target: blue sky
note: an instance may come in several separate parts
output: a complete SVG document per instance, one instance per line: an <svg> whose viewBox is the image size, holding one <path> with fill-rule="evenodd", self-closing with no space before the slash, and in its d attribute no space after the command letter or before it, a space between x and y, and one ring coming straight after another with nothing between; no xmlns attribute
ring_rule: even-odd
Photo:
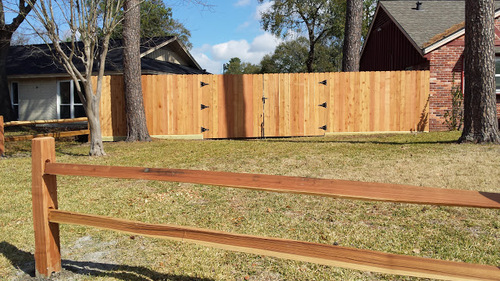
<svg viewBox="0 0 500 281"><path fill-rule="evenodd" d="M281 40L262 30L260 23L260 11L269 8L269 3L259 4L257 0L206 0L207 4L212 6L208 8L185 1L165 1L166 4L172 8L173 17L183 23L192 35L190 40L193 45L191 53L202 67L215 74L221 73L223 64L233 57L238 57L244 62L258 63L265 54L272 53Z"/></svg>
<svg viewBox="0 0 500 281"><path fill-rule="evenodd" d="M268 9L270 5L267 1L260 5L257 0L164 0L165 5L172 8L173 18L181 22L191 33L190 40L194 46L190 51L201 67L212 73L217 74L222 73L222 65L227 62L233 57L239 57L242 61L257 64L265 54L272 53L281 40L262 29L260 23L260 11ZM25 22L18 30L20 34L33 34L31 27ZM200 1L206 3L209 7L194 3ZM36 43L40 39L34 39Z"/></svg>

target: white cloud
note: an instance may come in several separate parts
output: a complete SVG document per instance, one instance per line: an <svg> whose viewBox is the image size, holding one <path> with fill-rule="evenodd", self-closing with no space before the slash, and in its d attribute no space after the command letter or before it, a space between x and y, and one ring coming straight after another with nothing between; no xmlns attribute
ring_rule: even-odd
<svg viewBox="0 0 500 281"><path fill-rule="evenodd" d="M272 5L274 4L274 1L270 1L268 2L264 2L261 4L257 6L256 11L254 15L254 19L260 21L262 17L261 14L270 10Z"/></svg>
<svg viewBox="0 0 500 281"><path fill-rule="evenodd" d="M251 1L252 0L239 0L233 5L236 6L246 6L250 5Z"/></svg>
<svg viewBox="0 0 500 281"><path fill-rule="evenodd" d="M222 66L223 64L228 62L231 58L236 57L240 58L244 62L249 62L253 64L258 64L265 55L273 52L276 47L281 41L279 38L277 38L269 33L263 33L256 37L255 37L251 43L246 40L232 40L211 46L209 45L204 45L200 48L193 49L192 54L201 66L211 73L217 74L221 72Z"/></svg>
<svg viewBox="0 0 500 281"><path fill-rule="evenodd" d="M256 37L253 41L251 45L250 51L253 52L263 52L268 53L274 51L274 50L279 43L281 43L281 39L278 38L271 34L267 32L263 34Z"/></svg>
<svg viewBox="0 0 500 281"><path fill-rule="evenodd" d="M194 50L193 50L192 54L195 59L202 68L206 69L209 73L218 74L222 72L222 65L223 64L218 61L213 60L209 58L206 54L198 52Z"/></svg>
<svg viewBox="0 0 500 281"><path fill-rule="evenodd" d="M239 57L243 59L241 56L246 54L250 48L250 44L245 40L240 40L238 41L233 40L219 44L213 46L211 52L214 59L219 60L227 60L233 57Z"/></svg>

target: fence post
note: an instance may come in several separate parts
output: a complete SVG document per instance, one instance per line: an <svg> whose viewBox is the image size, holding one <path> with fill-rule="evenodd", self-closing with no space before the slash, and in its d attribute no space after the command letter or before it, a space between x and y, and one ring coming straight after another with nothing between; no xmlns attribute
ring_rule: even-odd
<svg viewBox="0 0 500 281"><path fill-rule="evenodd" d="M55 142L53 137L45 137L43 138L36 138L32 140L32 194L33 216L35 239L35 266L37 277L50 277L52 272L59 272L61 269L60 244L59 237L59 224L49 222L49 209L58 209L57 198L57 188L56 175L44 175L45 163L50 162L55 162Z"/></svg>
<svg viewBox="0 0 500 281"><path fill-rule="evenodd" d="M0 157L4 156L5 149L4 142L5 144L4 131L4 121L3 116L0 115Z"/></svg>

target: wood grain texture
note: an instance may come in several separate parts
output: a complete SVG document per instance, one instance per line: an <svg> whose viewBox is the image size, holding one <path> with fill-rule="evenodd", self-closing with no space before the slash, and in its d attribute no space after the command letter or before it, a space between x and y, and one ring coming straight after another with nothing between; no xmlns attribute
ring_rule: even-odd
<svg viewBox="0 0 500 281"><path fill-rule="evenodd" d="M55 142L53 138L37 138L32 141L32 198L33 218L35 238L35 263L37 276L49 277L52 272L59 272L61 269L60 244L59 235L59 225L56 223L50 223L48 217L49 213L49 209L57 209L58 205L57 200L57 189L56 176L44 174L45 165L49 162L55 162Z"/></svg>
<svg viewBox="0 0 500 281"><path fill-rule="evenodd" d="M427 102L429 95L429 71L397 71L389 72L312 73L245 75L142 75L142 82L147 122L150 135L174 135L199 134L201 123L211 130L203 133L205 138L252 138L261 136L261 119L265 119L265 135L274 137L289 136L304 136L321 135L325 133L317 128L329 123L328 132L408 131L418 127L428 130L428 122L422 122L421 114L428 108ZM123 78L119 76L108 76L105 80L101 102L101 119L104 136L119 136L126 133L123 92ZM209 103L214 106L208 111L201 112L199 107L201 103ZM325 109L316 105L325 101L330 105ZM268 97L262 110L262 96ZM210 84L200 88L200 81ZM327 79L327 85L317 84Z"/></svg>
<svg viewBox="0 0 500 281"><path fill-rule="evenodd" d="M500 280L500 268L493 266L463 263L392 254L373 251L299 241L237 234L181 226L150 224L100 216L75 213L57 210L51 210L49 216L51 222L83 225L132 234L171 239L178 241L190 242L223 249L296 260L366 271L414 276L419 277L452 280Z"/></svg>
<svg viewBox="0 0 500 281"><path fill-rule="evenodd" d="M500 193L495 193L424 187L379 183L358 182L341 180L294 177L238 173L186 170L154 168L106 166L72 164L46 163L45 168L45 173L53 175L63 175L86 176L131 179L140 179L190 183L211 185L267 191L293 193L324 196L350 199L394 202L420 204L488 208L500 209Z"/></svg>
<svg viewBox="0 0 500 281"><path fill-rule="evenodd" d="M81 118L67 119L59 119L43 120L23 121L17 121L5 122L4 125L5 127L10 126L22 126L29 125L50 124L62 124L73 123L84 122L88 122L88 118L86 117L79 117Z"/></svg>
<svg viewBox="0 0 500 281"><path fill-rule="evenodd" d="M30 135L22 135L10 136L6 136L5 139L6 142L17 141L30 140L41 137L51 137L58 138L75 136L84 135L89 135L90 131L88 129L84 130L70 131L65 131L53 133L49 133Z"/></svg>

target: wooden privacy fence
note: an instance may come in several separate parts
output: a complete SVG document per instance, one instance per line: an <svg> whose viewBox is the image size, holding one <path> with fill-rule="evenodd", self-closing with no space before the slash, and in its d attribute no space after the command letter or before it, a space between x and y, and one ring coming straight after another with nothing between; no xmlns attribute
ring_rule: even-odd
<svg viewBox="0 0 500 281"><path fill-rule="evenodd" d="M149 133L154 136L185 135L201 135L205 138L241 138L289 136L310 136L336 132L424 131L428 131L429 71L398 71L396 72L371 72L238 75L143 75L142 82L145 108ZM123 76L106 76L103 86L103 94L101 102L101 116L103 136L111 137L126 136L125 104L123 94Z"/></svg>
<svg viewBox="0 0 500 281"><path fill-rule="evenodd" d="M62 124L84 122L88 122L87 117L68 119L43 120L23 121L18 121L4 122L3 116L0 116L0 156L4 155L5 151L5 142L16 141L30 140L37 137L50 136L58 138L63 137L68 137L82 135L87 135L91 133L88 129L72 131L64 131L52 133L46 133L30 135L23 135L5 136L4 127L13 126L39 125L50 124Z"/></svg>
<svg viewBox="0 0 500 281"><path fill-rule="evenodd" d="M494 266L464 263L401 255L337 246L291 240L244 235L182 226L149 224L108 217L58 210L57 184L56 176L83 176L180 182L275 192L293 193L361 200L370 200L467 207L490 208L500 209L500 193L494 193L409 186L389 184L356 182L337 180L206 171L180 170L151 168L104 166L56 163L54 142L54 138L38 138L33 140L32 153L32 187L35 240L35 251L36 271L38 275L46 276L61 270L59 227L60 223L84 225L133 234L164 238L180 241L192 242L218 248L290 259L361 270L385 273L452 280L500 280L500 267Z"/></svg>

